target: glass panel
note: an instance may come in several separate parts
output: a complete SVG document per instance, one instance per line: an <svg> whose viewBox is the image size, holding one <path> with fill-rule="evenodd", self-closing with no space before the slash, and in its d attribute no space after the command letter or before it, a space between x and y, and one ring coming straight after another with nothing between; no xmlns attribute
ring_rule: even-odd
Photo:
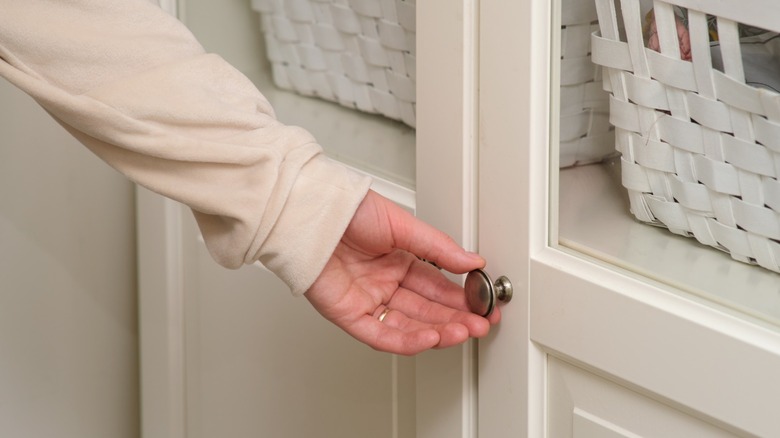
<svg viewBox="0 0 780 438"><path fill-rule="evenodd" d="M685 9L685 0L675 0L676 6L663 1L625 0L594 0L604 6L600 24L592 1L560 0L555 18L560 21L560 33L553 37L553 94L552 137L559 146L553 160L558 187L557 235L552 236L554 244L606 262L773 324L780 324L780 275L775 272L780 255L780 147L780 93L780 59L774 55L777 35L748 24L730 21L728 7L716 14ZM581 34L588 26L604 36L592 46ZM740 8L750 8L758 2L740 2ZM773 29L780 30L779 18ZM751 17L743 10L740 17Z"/></svg>
<svg viewBox="0 0 780 438"><path fill-rule="evenodd" d="M366 113L318 98L304 96L296 92L284 90L273 84L271 63L268 58L260 12L247 2L225 4L203 0L195 1L187 2L182 14L184 22L208 51L219 54L253 81L269 100L281 121L288 124L301 126L310 131L325 150L328 155L349 165L412 190L415 190L415 130L404 123L381 116Z"/></svg>

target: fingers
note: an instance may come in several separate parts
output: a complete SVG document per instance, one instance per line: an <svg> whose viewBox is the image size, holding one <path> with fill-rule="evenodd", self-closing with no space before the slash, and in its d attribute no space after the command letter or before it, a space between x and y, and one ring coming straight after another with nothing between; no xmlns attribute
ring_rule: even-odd
<svg viewBox="0 0 780 438"><path fill-rule="evenodd" d="M420 261L414 261L410 267L406 276L400 284L401 287L411 290L432 301L440 303L451 308L465 311L469 311L466 299L464 289L451 281L440 271L428 263Z"/></svg>
<svg viewBox="0 0 780 438"><path fill-rule="evenodd" d="M348 327L343 327L350 335L377 350L405 355L413 355L432 348L445 348L460 344L472 337L481 337L487 334L490 328L490 321L472 313L453 309L435 302L430 301L414 292L401 288L396 293L386 307L382 305L371 314L365 314Z"/></svg>
<svg viewBox="0 0 780 438"><path fill-rule="evenodd" d="M419 257L435 263L442 268L454 273L463 273L476 269L484 267L485 261L481 256L466 251L445 233L420 220L388 200L387 212L390 223L394 246L399 249L403 249Z"/></svg>
<svg viewBox="0 0 780 438"><path fill-rule="evenodd" d="M433 348L440 343L441 337L438 331L429 327L406 331L394 328L389 325L397 316L390 311L382 321L370 315L364 315L352 325L343 329L359 341L379 351L404 355L414 355Z"/></svg>
<svg viewBox="0 0 780 438"><path fill-rule="evenodd" d="M377 350L402 355L414 355L433 348L445 348L463 343L469 338L469 331L464 325L456 323L430 324L421 322L407 316L399 310L391 309L385 315L382 321L370 315L364 315L353 325L345 330L351 335L362 342Z"/></svg>
<svg viewBox="0 0 780 438"><path fill-rule="evenodd" d="M468 306L464 289L459 285L451 281L438 270L429 264L421 261L417 261L409 269L407 276L400 285L403 288L413 291L423 297L453 309L465 311L471 313ZM497 306L493 312L487 319L491 325L496 324L501 320L501 313Z"/></svg>
<svg viewBox="0 0 780 438"><path fill-rule="evenodd" d="M487 319L467 311L457 310L427 299L414 292L401 288L396 293L387 305L392 309L396 310L412 320L435 327L442 325L453 323L461 325L466 328L468 337L484 337L490 329L490 324Z"/></svg>

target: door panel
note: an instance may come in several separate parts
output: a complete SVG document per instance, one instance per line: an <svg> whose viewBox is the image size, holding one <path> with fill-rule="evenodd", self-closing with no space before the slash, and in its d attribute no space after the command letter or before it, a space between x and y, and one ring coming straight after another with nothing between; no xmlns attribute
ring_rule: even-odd
<svg viewBox="0 0 780 438"><path fill-rule="evenodd" d="M186 208L169 201L147 192L140 192L142 219L139 223L142 287L141 291L144 403L144 437L209 437L217 435L252 436L392 437L400 431L415 431L415 360L376 352L355 341L319 316L303 298L293 298L284 284L258 265L235 271L227 270L217 265L208 254L191 214ZM167 211L169 220L154 220L154 212Z"/></svg>
<svg viewBox="0 0 780 438"><path fill-rule="evenodd" d="M394 387L398 379L399 366L413 367L413 363L399 361L391 355L376 352L355 341L318 315L305 299L291 297L288 288L271 273L257 266L230 272L214 263L203 244L198 241L194 223L189 223L189 236L196 244L185 265L187 413L188 437L253 436L393 437L396 397L410 399L409 394L398 394ZM400 422L412 420L401 416Z"/></svg>
<svg viewBox="0 0 780 438"><path fill-rule="evenodd" d="M260 436L385 437L402 436L415 437L415 360L378 353L350 338L317 314L304 298L294 299L285 285L258 265L230 271L218 266L209 256L188 208L139 189L139 227L141 284L144 437L185 438L224 436ZM281 95L262 74L266 66L258 16L247 0L215 1L177 1L179 15L207 49L218 53L261 85L270 100ZM319 117L326 126L331 105L301 97L286 99L281 112ZM382 188L414 210L414 195L407 187L383 180ZM395 128L381 127L388 142L400 139L400 147L413 146L414 136ZM340 118L341 128L369 144L376 121L363 130ZM414 162L401 164L413 170ZM339 114L350 112L339 107Z"/></svg>
<svg viewBox="0 0 780 438"><path fill-rule="evenodd" d="M476 378L473 343L406 359L373 352L326 323L302 300L291 299L287 290L270 274L257 267L245 267L234 273L215 266L204 250L187 210L140 190L139 195L141 256L144 410L144 437L178 438L219 435L226 431L252 436L415 437L475 436ZM179 14L209 50L218 52L254 80L276 108L280 119L310 129L329 155L376 177L373 188L473 248L475 231L476 100L476 0L432 0L417 4L418 108L418 134L423 149L415 147L415 133L407 128L311 98L282 96L267 77L255 14L246 0L233 0L217 3L204 0L178 0Z"/></svg>
<svg viewBox="0 0 780 438"><path fill-rule="evenodd" d="M605 379L557 358L550 357L548 363L549 400L548 429L548 436L563 438L627 438L650 437L679 438L724 438L736 436L713 425L649 398L611 381Z"/></svg>

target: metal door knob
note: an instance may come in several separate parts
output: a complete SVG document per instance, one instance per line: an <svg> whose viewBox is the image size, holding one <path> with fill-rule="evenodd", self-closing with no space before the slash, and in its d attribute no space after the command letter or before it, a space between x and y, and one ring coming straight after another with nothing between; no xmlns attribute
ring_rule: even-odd
<svg viewBox="0 0 780 438"><path fill-rule="evenodd" d="M506 303L511 300L513 291L511 282L507 277L503 276L499 277L494 283L487 274L483 270L479 269L468 273L465 282L464 287L469 308L472 312L485 317L489 316L493 311L498 301Z"/></svg>

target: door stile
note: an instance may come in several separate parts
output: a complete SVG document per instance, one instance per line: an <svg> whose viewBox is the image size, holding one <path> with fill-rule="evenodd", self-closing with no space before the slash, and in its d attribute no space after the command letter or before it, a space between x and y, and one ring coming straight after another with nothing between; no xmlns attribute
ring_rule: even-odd
<svg viewBox="0 0 780 438"><path fill-rule="evenodd" d="M417 3L417 119L417 213L422 219L444 231L469 250L476 250L477 211L478 65L478 0L429 0ZM477 402L476 343L468 342L462 346L417 356L417 434L421 437L475 437L477 433Z"/></svg>
<svg viewBox="0 0 780 438"><path fill-rule="evenodd" d="M549 197L549 109L551 10L550 2L534 0L526 2L483 2L480 9L480 137L479 160L479 250L488 260L488 271L492 276L507 275L514 285L514 296L510 304L502 308L503 321L486 340L479 342L479 435L485 437L496 436L545 437L546 358L544 352L531 340L530 261L534 253L547 245Z"/></svg>

